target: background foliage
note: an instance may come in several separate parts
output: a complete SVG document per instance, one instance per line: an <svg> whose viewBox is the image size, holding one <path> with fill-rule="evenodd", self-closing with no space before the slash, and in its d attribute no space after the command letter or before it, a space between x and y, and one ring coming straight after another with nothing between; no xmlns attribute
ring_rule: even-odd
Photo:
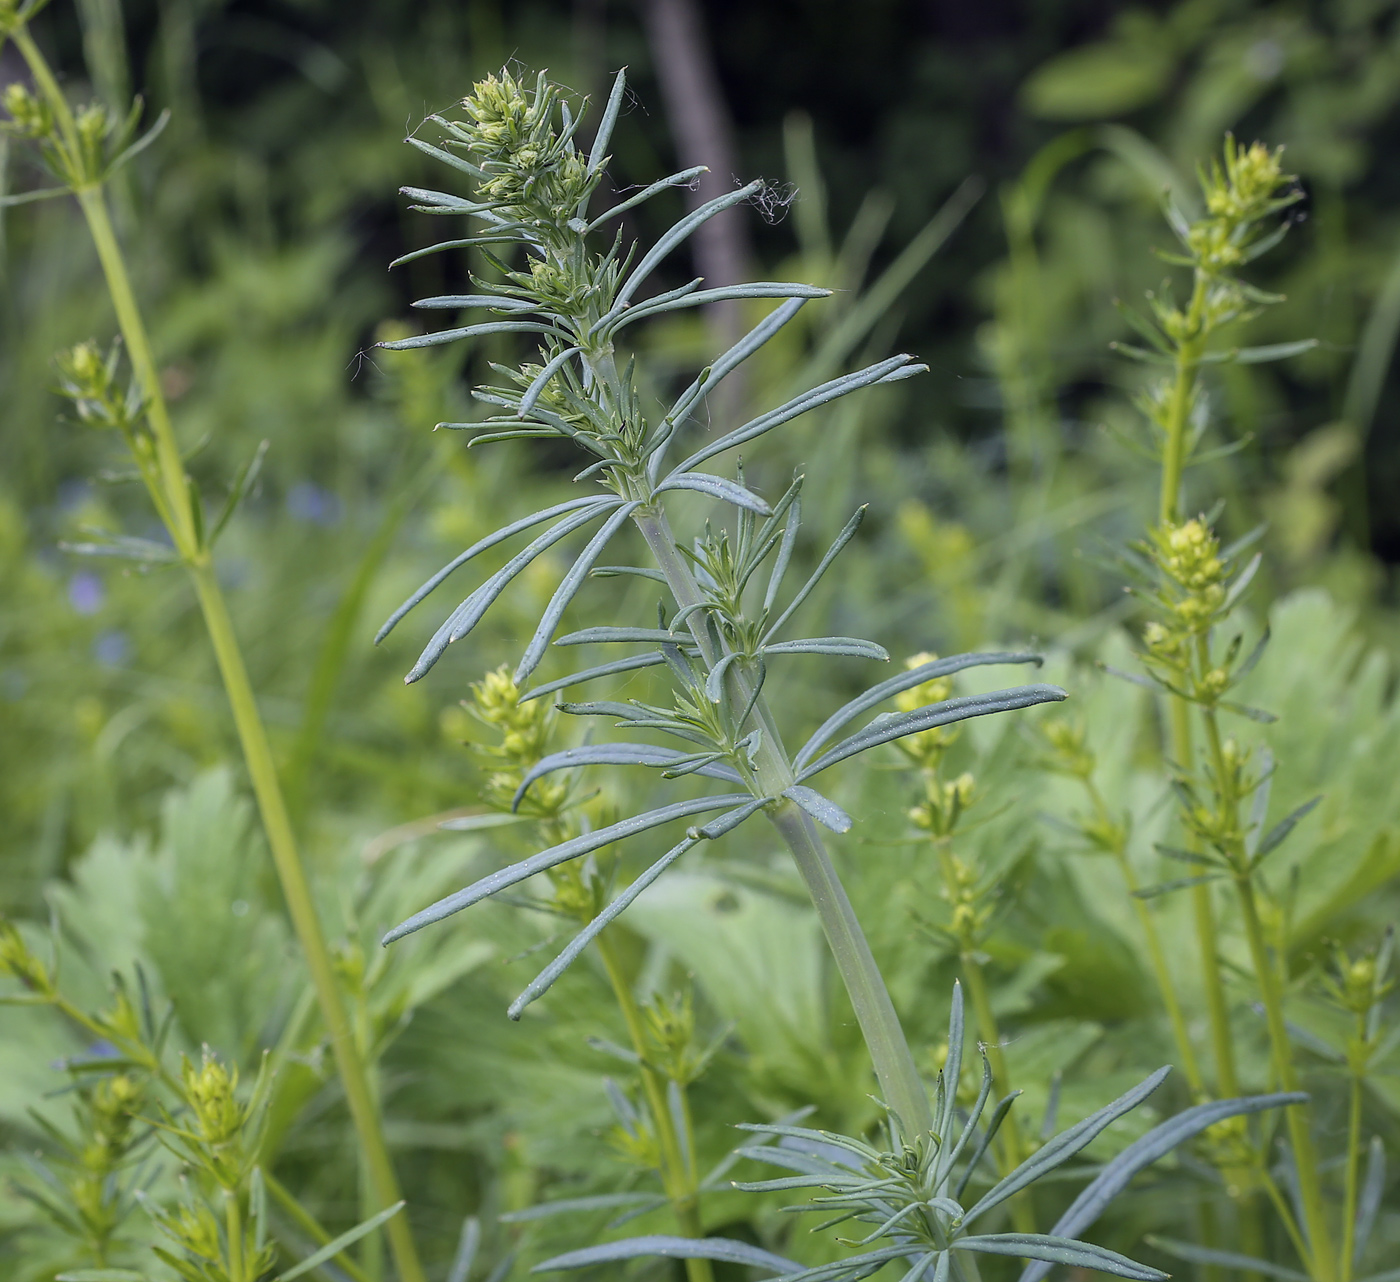
<svg viewBox="0 0 1400 1282"><path fill-rule="evenodd" d="M1210 387L1227 439L1250 443L1201 471L1199 495L1228 495L1223 527L1234 535L1269 520L1255 612L1271 612L1275 641L1241 697L1281 715L1262 732L1281 764L1278 795L1325 798L1289 849L1299 877L1300 975L1328 941L1357 939L1393 918L1400 846L1394 561L1400 556L1400 380L1391 357L1400 316L1400 194L1390 156L1400 129L1400 6L1369 0L1290 5L1200 0L1171 5L867 3L854 24L847 5L705 5L717 72L737 131L740 172L797 186L785 217L750 219L755 254L775 276L838 284L850 291L760 358L745 395L767 405L833 351L839 365L909 349L932 373L812 417L793 434L808 475L811 562L858 501L877 500L843 576L816 604L829 632L870 634L908 653L1040 640L1101 761L1105 791L1132 804L1143 881L1162 879L1149 839L1166 827L1151 701L1093 668L1123 658L1129 606L1095 549L1139 533L1153 477L1114 435L1138 372L1107 351L1125 330L1111 303L1157 284L1161 187L1183 191L1223 129L1282 145L1307 194L1301 221L1263 273L1289 300L1262 319L1257 341L1322 340L1299 361L1224 371ZM619 184L676 167L640 15L622 4L242 4L85 2L47 11L39 35L72 81L113 102L135 86L173 123L119 187L117 205L181 430L202 480L218 483L268 440L259 489L222 546L221 569L348 973L366 965L365 1015L387 1047L382 1084L416 1219L444 1258L466 1213L482 1215L494 1259L521 1233L491 1218L548 1197L617 1190L634 1178L625 1160L600 1164L596 1137L613 1123L602 1078L626 1071L597 1036L617 1019L599 975L581 967L519 1027L502 1018L549 926L506 905L482 910L470 938L376 961L381 927L519 845L511 828L451 838L420 818L475 805L481 760L459 746L484 734L456 703L534 617L557 577L542 564L425 687L401 685L421 638L408 628L371 650L372 628L426 573L528 500L566 498L571 459L514 446L469 454L425 429L465 414L464 386L507 346L363 357L383 318L463 282L440 257L385 275L384 264L436 231L392 194L430 172L401 142L403 129L512 57L595 95L625 62L637 96L615 143ZM179 1045L213 1044L247 1064L296 1024L302 981L237 772L224 704L184 583L61 551L91 527L136 529L149 518L100 441L60 418L51 354L113 325L75 210L56 202L1 211L0 658L0 906L9 916L58 922L72 982L100 1005L108 967L142 966L176 1009ZM954 749L987 797L963 856L1005 881L1004 917L987 947L997 1013L1015 1032L1006 1054L1037 1118L1054 1073L1066 1073L1061 1115L1083 1116L1170 1055L1131 914L1108 866L1057 827L1081 804L1072 783L1038 768L1043 748L1023 725L973 724ZM693 1094L707 1161L735 1143L727 1123L817 1104L821 1124L854 1131L872 1120L860 1042L786 862L744 837L662 884L631 912L623 946L646 987L694 986L703 1039L731 1030ZM908 836L909 782L893 755L848 777L839 798L860 825L837 853L920 1054L938 1056L955 956L923 920L938 915L940 880ZM355 1220L336 1094L315 1054L287 1077L280 1171L315 1191L328 1224ZM83 1047L43 1011L6 1011L0 1051L0 1125L24 1146L37 1136L25 1109L57 1084L50 1063ZM883 274L969 174L986 186L964 223L900 290ZM765 1240L779 1229L775 1206L725 1191L706 1204L707 1228ZM0 1256L14 1277L45 1276L41 1238L23 1204L4 1202ZM653 368L681 367L711 341L698 322L679 322L654 336ZM1395 1150L1400 1091L1393 1063L1376 1077L1367 1117ZM1176 1173L1150 1210L1125 1199L1113 1231L1125 1245L1161 1222ZM530 1259L576 1244L594 1226L546 1220L524 1239ZM885 280L891 294L858 325L861 283ZM783 464L756 450L751 474L778 490ZM6 190L36 186L36 174L7 159ZM1168 947L1186 927L1185 905L1162 912ZM1261 1089L1263 1032L1244 1073Z"/></svg>

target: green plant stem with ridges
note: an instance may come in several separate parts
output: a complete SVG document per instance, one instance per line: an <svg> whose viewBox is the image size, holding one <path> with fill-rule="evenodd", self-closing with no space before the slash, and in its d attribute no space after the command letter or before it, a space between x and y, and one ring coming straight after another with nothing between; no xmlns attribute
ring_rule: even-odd
<svg viewBox="0 0 1400 1282"><path fill-rule="evenodd" d="M1193 1095L1198 1101L1205 1098L1205 1085L1161 941L1156 921L1145 901L1137 894L1140 884L1129 860L1125 842L1116 842L1112 852L1130 896L1146 946L1153 973L1171 1025L1182 1067ZM1102 823L1111 825L1112 817L1102 796L1091 778L1084 777L1084 786Z"/></svg>
<svg viewBox="0 0 1400 1282"><path fill-rule="evenodd" d="M1351 1282L1354 1270L1356 1216L1359 1196L1364 1063L1357 1051L1364 1053L1366 1046L1366 1018L1362 1015L1358 1019L1357 1041L1359 1047L1353 1052L1349 1088L1346 1163L1342 1218L1342 1240L1340 1249L1338 1273L1339 1282Z"/></svg>
<svg viewBox="0 0 1400 1282"><path fill-rule="evenodd" d="M1304 1105L1287 1108L1285 1117L1297 1175L1305 1231L1309 1249L1309 1270L1316 1282L1332 1282L1336 1276L1320 1181L1318 1160L1309 1125L1309 1111ZM1257 976L1269 1034L1273 1070L1280 1090L1287 1092L1299 1091L1276 971L1268 955L1263 927L1259 917L1252 882L1248 876L1237 876L1236 881L1248 943Z"/></svg>
<svg viewBox="0 0 1400 1282"><path fill-rule="evenodd" d="M605 930L597 939L596 945L638 1057L644 1093L656 1128L663 1186L684 1236L701 1240L705 1235L699 1213L698 1192L693 1171L684 1160L668 1103L664 1076L650 1063L642 1016L613 943ZM711 1261L704 1259L687 1259L685 1265L688 1282L714 1282ZM687 1147L694 1152L693 1142Z"/></svg>
<svg viewBox="0 0 1400 1282"><path fill-rule="evenodd" d="M1187 331L1196 336L1179 343L1162 450L1163 467L1159 503L1159 523L1164 526L1179 521L1181 513L1181 487L1186 458L1186 433L1204 341L1200 330L1208 283L1207 274L1197 270L1186 318ZM1204 883L1190 888L1202 978L1210 1025L1218 1089L1222 1097L1235 1097L1239 1091L1229 1019L1229 1010L1219 956L1215 911L1210 884ZM1189 767L1192 740L1189 707L1184 699L1169 695L1172 758L1181 769ZM1187 850L1199 850L1195 837L1187 833Z"/></svg>
<svg viewBox="0 0 1400 1282"><path fill-rule="evenodd" d="M305 955L366 1165L381 1208L400 1200L398 1186L362 1061L359 1056L279 784L271 750L211 558L162 391L152 351L100 183L92 182L74 187L96 249L128 354L145 399L144 411L153 436L160 484L147 486L192 579L226 691L270 847L294 927ZM78 155L73 115L49 67L27 31L20 29L13 37L51 107L68 146ZM426 1282L406 1218L396 1215L385 1226L401 1282Z"/></svg>
<svg viewBox="0 0 1400 1282"><path fill-rule="evenodd" d="M932 1130L932 1116L928 1097L885 984L847 894L811 818L795 804L785 800L770 807L768 815L789 848L812 901L867 1044L884 1099L911 1138ZM633 517L680 609L704 601L703 593L681 554L663 510L645 505ZM794 781L778 732L763 695L755 699L753 716L763 732L758 761L759 782L769 796L777 796ZM708 665L718 660L701 610L689 615L690 630ZM739 706L746 706L751 692L747 677L732 666L726 676L738 684Z"/></svg>
<svg viewBox="0 0 1400 1282"><path fill-rule="evenodd" d="M981 1040L984 1045L997 1091L1002 1098L1012 1093L1012 1083L982 966L975 949L965 946L960 953L961 970L966 981ZM1006 1116L1000 1131L999 1138L1003 1161L1003 1174L1010 1174L1028 1155L1013 1108ZM1017 1232L1033 1233L1037 1230L1032 1188L1027 1188L1013 1198L1011 1204L1012 1219Z"/></svg>
<svg viewBox="0 0 1400 1282"><path fill-rule="evenodd" d="M1233 853L1234 881L1268 1029L1271 1054L1271 1068L1279 1090L1291 1093L1300 1090L1293 1060L1293 1051L1283 1011L1281 964L1270 957L1265 931L1259 916L1253 881L1253 870L1242 847ZM1309 1270L1316 1282L1332 1282L1336 1277L1321 1185L1319 1161L1310 1129L1310 1111L1305 1105L1287 1108L1285 1117L1298 1183L1304 1233L1309 1246ZM1206 707L1202 711L1212 769L1215 775L1221 810L1231 817L1230 830L1239 830L1235 816L1239 800L1234 794L1215 711ZM1203 665L1209 661L1202 644L1197 658Z"/></svg>

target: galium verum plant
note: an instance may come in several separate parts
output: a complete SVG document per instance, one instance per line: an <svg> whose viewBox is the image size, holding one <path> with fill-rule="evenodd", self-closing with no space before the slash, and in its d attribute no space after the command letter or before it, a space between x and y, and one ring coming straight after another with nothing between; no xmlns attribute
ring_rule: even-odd
<svg viewBox="0 0 1400 1282"><path fill-rule="evenodd" d="M575 748L544 757L521 781L515 802L555 770L598 764L645 766L727 782L731 791L675 802L563 842L437 902L389 932L389 943L549 868L670 822L721 812L686 834L592 920L510 1008L517 1017L650 884L687 851L764 811L782 834L808 887L865 1034L886 1103L911 1135L928 1129L928 1102L879 972L814 824L846 832L850 816L808 785L819 773L874 746L957 720L1064 698L1054 686L1032 685L883 716L832 744L848 723L922 681L975 664L1034 662L1030 654L978 654L923 665L880 683L832 714L797 753L789 755L763 689L770 662L793 654L888 659L876 642L851 637L778 638L861 523L863 509L852 516L807 581L782 606L780 597L801 523L801 478L771 505L736 477L697 470L707 461L861 387L907 378L925 368L901 354L810 389L668 464L669 450L707 394L795 316L804 303L829 292L798 283L766 282L703 290L700 278L643 300L637 295L663 260L709 218L760 193L762 182L750 183L687 214L642 255L607 227L624 211L698 176L698 168L671 175L590 218L589 201L605 177L608 142L622 105L625 81L618 75L588 156L574 143L580 120L543 74L530 89L505 72L481 82L462 104L462 120L429 117L444 135L442 147L411 137L411 144L476 181L477 199L406 187L421 211L472 219L481 231L416 252L478 246L500 278L472 278L481 293L423 299L416 307L445 310L481 309L500 317L383 344L399 351L499 333L538 335L540 355L474 395L496 411L482 422L446 425L475 433L474 443L534 437L567 437L593 459L578 476L593 492L523 517L477 542L426 582L387 622L380 637L466 561L533 527L553 522L458 606L430 640L406 680L421 679L451 643L467 636L508 584L544 551L588 526L601 522L553 593L513 675L519 685L539 666L569 604L627 521L640 531L655 565L606 568L660 581L668 592L655 627L597 626L556 638L559 645L610 644L648 649L526 691L526 700L643 667L666 666L674 686L671 706L601 701L560 705L569 713L613 717L621 727L659 732L681 742L680 750L633 742ZM626 329L645 318L721 300L781 298L779 306L696 378L659 416L649 415L621 344ZM737 512L733 531L707 528L691 548L681 544L670 526L665 496L684 489L712 496ZM522 256L512 265L494 251L509 246Z"/></svg>
<svg viewBox="0 0 1400 1282"><path fill-rule="evenodd" d="M798 654L887 660L877 643L856 637L780 638L859 526L863 512L855 512L797 592L783 597L803 514L800 476L770 505L743 478L699 470L706 462L858 389L911 376L924 368L901 354L810 389L670 462L669 454L706 396L824 290L776 281L704 290L700 279L644 299L638 294L661 262L708 218L761 192L755 182L698 207L643 253L607 225L625 210L696 177L694 169L671 175L596 215L588 207L606 172L608 146L624 97L619 73L589 152L576 143L580 118L543 74L530 88L505 71L478 84L457 117L431 116L442 145L412 137L410 144L475 182L475 198L405 187L419 211L471 220L470 233L408 255L477 249L495 275L471 277L478 292L422 299L420 309L487 311L493 318L381 344L402 351L509 332L538 341L538 355L473 394L492 411L482 421L439 425L473 433L473 442L567 437L591 459L575 479L590 492L522 517L473 544L420 587L386 622L381 638L464 563L539 525L547 528L466 596L433 635L405 679L423 678L450 644L467 636L510 583L544 552L591 525L598 525L552 594L511 679L523 686L554 644L646 647L637 652L515 693L513 706L648 667L669 673L671 701L562 702L566 714L611 718L619 728L665 735L679 747L637 742L594 744L547 753L518 776L512 807L555 772L597 765L629 765L722 782L729 791L681 800L561 840L424 908L385 935L388 944L541 874L677 820L691 821L683 836L610 902L588 905L582 930L509 1007L516 1018L653 882L688 851L763 812L783 837L806 884L867 1042L888 1116L888 1152L848 1138L784 1133L784 1140L847 1148L859 1177L818 1153L786 1187L826 1185L848 1218L864 1219L892 1244L869 1256L809 1270L741 1242L645 1236L585 1249L538 1266L556 1271L648 1255L746 1262L793 1279L863 1277L891 1259L909 1262L908 1278L976 1279L976 1253L1085 1265L1132 1278L1158 1279L1158 1271L1072 1239L1143 1166L1219 1119L1301 1100L1297 1094L1205 1103L1156 1129L1095 1181L1051 1234L968 1234L966 1226L1081 1151L1103 1127L1147 1097L1166 1070L1017 1164L970 1210L959 1203L1015 1097L1003 1097L977 1135L994 1080L988 1068L970 1122L956 1115L963 1019L960 992L954 995L949 1062L932 1106L874 959L816 826L845 833L853 820L809 781L852 756L973 717L1064 698L1055 686L1031 685L982 696L952 697L946 688L839 737L852 722L897 697L979 664L1037 662L1031 653L983 653L920 661L835 710L797 752L789 753L764 689L770 663ZM781 299L781 303L657 414L648 410L624 332L641 319L720 300ZM664 587L655 626L598 625L556 637L565 611L590 575L634 575ZM667 496L686 489L711 497L735 512L725 527L712 522L687 546L671 530ZM602 555L630 521L651 553L652 565L604 565Z"/></svg>

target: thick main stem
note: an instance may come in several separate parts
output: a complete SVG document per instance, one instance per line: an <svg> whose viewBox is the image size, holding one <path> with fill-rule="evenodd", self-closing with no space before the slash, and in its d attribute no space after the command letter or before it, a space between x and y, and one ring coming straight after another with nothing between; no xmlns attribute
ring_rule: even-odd
<svg viewBox="0 0 1400 1282"><path fill-rule="evenodd" d="M788 846L809 893L868 1048L885 1102L897 1116L906 1136L911 1139L932 1129L932 1115L927 1093L884 982L851 903L809 815L785 799L770 807L769 816ZM680 608L699 604L704 597L679 550L663 510L647 506L637 509L634 518ZM754 702L754 717L764 732L757 758L758 780L766 795L776 797L793 784L792 774L767 702L760 693ZM690 629L708 665L718 660L701 610L690 614ZM744 706L752 692L747 677L730 669Z"/></svg>

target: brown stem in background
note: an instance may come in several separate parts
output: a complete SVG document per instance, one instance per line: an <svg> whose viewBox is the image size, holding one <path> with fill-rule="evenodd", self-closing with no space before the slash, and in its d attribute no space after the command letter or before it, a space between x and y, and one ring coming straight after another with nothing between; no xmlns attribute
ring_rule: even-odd
<svg viewBox="0 0 1400 1282"><path fill-rule="evenodd" d="M697 0L643 0L643 14L652 56L680 167L707 166L710 170L688 196L691 208L734 189L738 170L731 122L715 72L713 58ZM697 275L703 276L709 289L748 281L750 254L742 204L726 210L701 226L695 233L692 247ZM725 349L738 340L744 329L740 303L727 301L708 308L708 317L716 340ZM735 381L743 371L737 371L720 390L726 396L714 407L722 424L743 399L742 383Z"/></svg>

